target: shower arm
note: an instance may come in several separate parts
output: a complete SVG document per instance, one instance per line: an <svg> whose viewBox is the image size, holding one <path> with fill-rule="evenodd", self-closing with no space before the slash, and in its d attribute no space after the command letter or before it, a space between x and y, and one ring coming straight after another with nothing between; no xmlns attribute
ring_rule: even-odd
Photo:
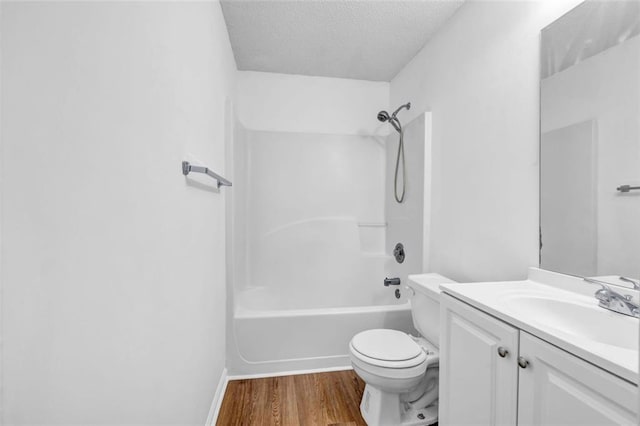
<svg viewBox="0 0 640 426"><path fill-rule="evenodd" d="M396 116L399 111L405 108L408 109L410 109L411 105L410 101L409 103L402 105L399 107L392 113L391 118L396 119Z"/></svg>

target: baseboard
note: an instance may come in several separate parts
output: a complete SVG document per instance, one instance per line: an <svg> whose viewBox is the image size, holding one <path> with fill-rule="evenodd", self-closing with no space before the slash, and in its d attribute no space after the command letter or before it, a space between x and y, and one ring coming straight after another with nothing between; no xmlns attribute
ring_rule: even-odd
<svg viewBox="0 0 640 426"><path fill-rule="evenodd" d="M314 369L298 370L287 371L272 373L249 374L243 375L233 375L227 376L227 382L233 380L253 379L275 377L295 375L308 374L339 371L351 370L353 368L350 366L340 366L336 367L318 368Z"/></svg>
<svg viewBox="0 0 640 426"><path fill-rule="evenodd" d="M224 368L219 381L209 412L205 425L206 426L214 426L216 423L224 396L227 385L229 378L227 372L227 368Z"/></svg>

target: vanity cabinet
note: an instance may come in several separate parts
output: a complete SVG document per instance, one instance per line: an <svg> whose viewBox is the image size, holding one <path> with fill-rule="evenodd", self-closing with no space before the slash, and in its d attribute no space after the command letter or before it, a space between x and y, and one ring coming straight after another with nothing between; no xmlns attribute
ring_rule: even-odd
<svg viewBox="0 0 640 426"><path fill-rule="evenodd" d="M440 378L440 425L571 425L632 425L637 423L637 387L626 381L563 350L454 298L443 293L441 297Z"/></svg>
<svg viewBox="0 0 640 426"><path fill-rule="evenodd" d="M519 330L449 296L441 293L441 308L439 406L439 425L515 425L517 418L518 367L516 361L518 348Z"/></svg>

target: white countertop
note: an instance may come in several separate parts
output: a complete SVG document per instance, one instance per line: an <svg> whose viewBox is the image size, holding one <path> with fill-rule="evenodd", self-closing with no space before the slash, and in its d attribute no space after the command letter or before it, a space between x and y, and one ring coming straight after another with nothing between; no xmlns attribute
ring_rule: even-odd
<svg viewBox="0 0 640 426"><path fill-rule="evenodd" d="M598 302L593 295L597 288L583 283L581 279L531 268L529 279L522 281L471 283L448 283L439 285L442 291L526 332L536 336L577 356L633 383L638 384L638 334L639 320L598 307ZM608 331L607 327L612 327L611 333L619 333L615 336L634 340L625 341L626 347L614 346L578 333L573 328L572 324L588 333L591 328L607 338ZM544 301L559 302L560 308L565 301L576 307L578 313L595 314L587 323L581 318L571 318L577 314L552 306L544 307ZM512 301L522 297L542 300L542 306L547 309L525 309ZM637 301L637 291L633 295Z"/></svg>

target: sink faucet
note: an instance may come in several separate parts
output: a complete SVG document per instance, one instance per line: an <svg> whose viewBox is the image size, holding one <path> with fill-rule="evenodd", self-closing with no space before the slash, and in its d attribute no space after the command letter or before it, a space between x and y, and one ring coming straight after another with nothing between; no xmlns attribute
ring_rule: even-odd
<svg viewBox="0 0 640 426"><path fill-rule="evenodd" d="M619 313L633 317L640 318L640 306L632 301L632 295L623 295L614 290L603 282L590 278L584 278L584 281L595 284L600 285L602 288L596 291L595 297L599 302L600 307Z"/></svg>

